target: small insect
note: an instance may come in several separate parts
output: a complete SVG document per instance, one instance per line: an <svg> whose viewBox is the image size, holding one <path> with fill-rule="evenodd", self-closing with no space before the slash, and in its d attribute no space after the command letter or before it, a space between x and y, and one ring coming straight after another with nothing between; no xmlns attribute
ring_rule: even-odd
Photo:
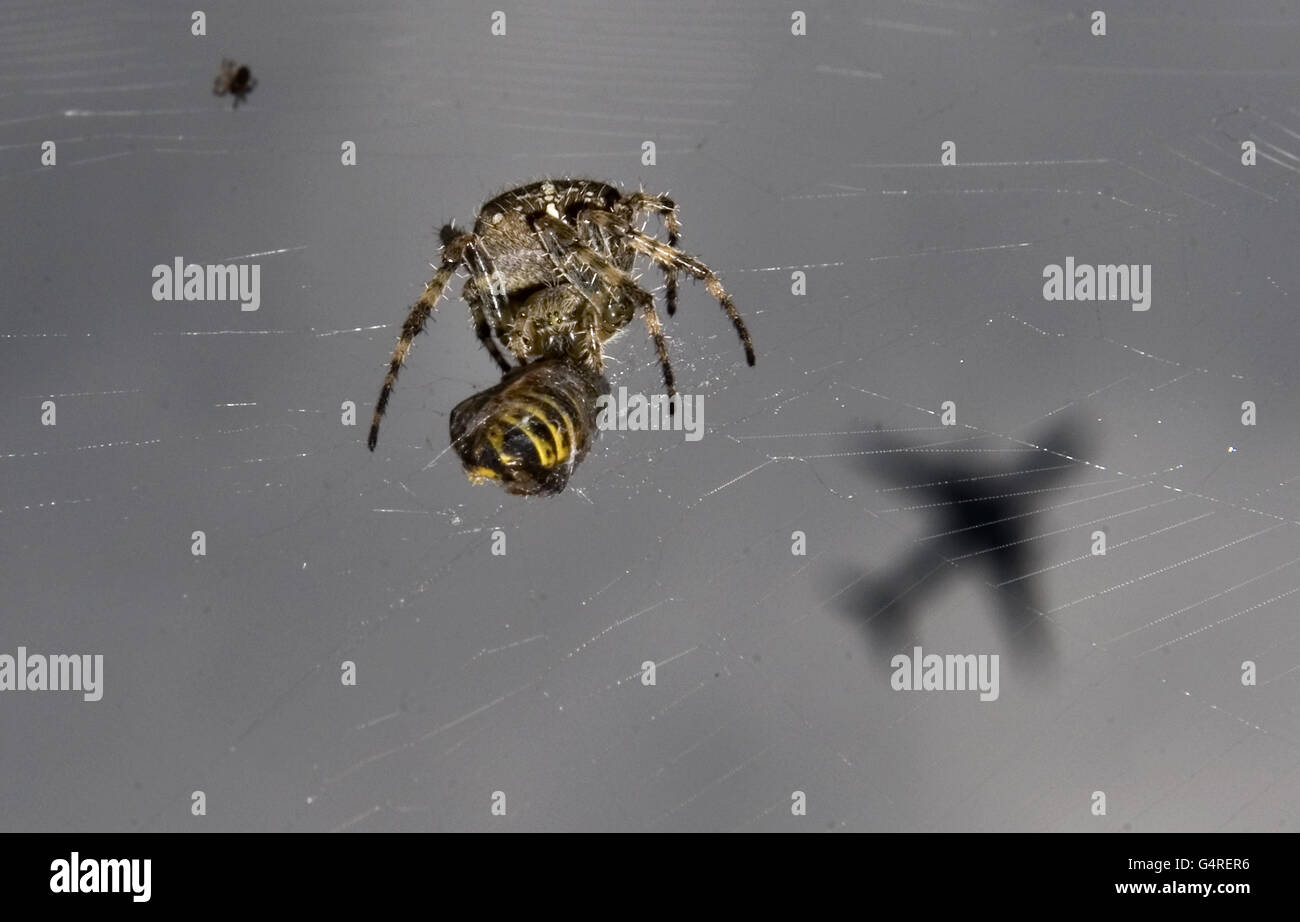
<svg viewBox="0 0 1300 922"><path fill-rule="evenodd" d="M400 369L453 275L463 267L469 276L462 290L479 340L507 377L500 386L475 396L484 399L474 413L453 414L452 436L472 479L498 479L514 492L558 492L543 487L552 482L536 475L548 456L539 452L536 465L493 463L483 446L500 453L503 448L486 435L519 410L507 397L529 391L531 400L569 386L571 395L581 391L562 364L597 380L604 374L603 345L629 325L639 310L654 341L670 401L676 393L675 380L654 298L632 273L636 256L644 256L664 273L667 314L676 314L680 271L702 282L730 319L742 343L748 364L756 363L748 328L716 274L703 261L677 248L680 226L677 206L669 197L642 192L626 194L612 184L590 179L541 180L503 193L481 207L472 231L462 231L450 223L441 230L441 263L403 324L376 406L367 444L372 451ZM667 243L642 231L649 217L658 215L667 234ZM512 378L519 370L505 356L508 351L525 370L545 361L544 367ZM506 477L502 470L517 472L531 466L528 476ZM465 451L476 445L472 466Z"/></svg>
<svg viewBox="0 0 1300 922"><path fill-rule="evenodd" d="M255 89L257 82L247 65L239 65L232 59L223 58L219 74L214 78L213 87L213 93L218 96L233 95L233 101L232 108L237 108L240 103L246 100L247 95Z"/></svg>
<svg viewBox="0 0 1300 922"><path fill-rule="evenodd" d="M607 380L561 357L543 359L509 371L498 385L465 399L451 411L449 433L471 483L495 480L508 492L519 495L551 495L561 492L596 437L597 399L610 390Z"/></svg>

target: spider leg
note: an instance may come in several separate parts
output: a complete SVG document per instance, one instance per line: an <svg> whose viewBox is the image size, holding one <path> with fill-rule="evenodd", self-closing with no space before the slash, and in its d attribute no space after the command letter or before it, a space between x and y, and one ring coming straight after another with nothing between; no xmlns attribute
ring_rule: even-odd
<svg viewBox="0 0 1300 922"><path fill-rule="evenodd" d="M632 214L647 212L654 213L660 216L668 235L668 245L674 249L678 247L681 232L679 213L675 201L665 195L654 195L641 191L628 196L619 204L624 207ZM665 277L667 312L670 317L676 314L678 300L678 271L675 265L660 265Z"/></svg>
<svg viewBox="0 0 1300 922"><path fill-rule="evenodd" d="M675 414L676 395L675 378L668 352L666 340L663 334L661 324L653 298L648 298L642 304L644 320L656 347L658 359L662 369L667 395L669 399L669 410L670 416Z"/></svg>
<svg viewBox="0 0 1300 922"><path fill-rule="evenodd" d="M749 366L755 365L755 353L747 328L731 297L725 290L716 274L698 258L672 247L628 226L623 219L608 212L591 209L583 212L582 218L607 227L622 237L639 253L646 256L660 266L672 265L685 271L704 283L707 290L715 298L731 320L741 340Z"/></svg>
<svg viewBox="0 0 1300 922"><path fill-rule="evenodd" d="M587 243L579 238L573 228L561 222L543 229L537 219L531 223L533 231L550 258L557 273L574 287L588 304L587 311L577 328L583 331L575 359L598 375L603 373L602 339L599 332L613 302L613 296L608 288L602 288L598 272L584 268L573 255L573 247L583 247L588 255L585 261L592 264L605 258ZM512 350L520 355L532 352L535 347L525 339L520 345L511 345ZM593 242L604 245L603 235L597 238L593 232ZM517 324L516 335L524 331ZM588 227L590 231L599 233L594 227Z"/></svg>
<svg viewBox="0 0 1300 922"><path fill-rule="evenodd" d="M652 296L638 285L632 276L616 266L581 240L573 227L549 214L541 213L530 218L530 223L547 250L558 263L567 278L571 278L575 270L587 270L604 288L588 295L588 300L602 310L611 302L616 292L633 304L641 307L647 328L655 344L669 400L670 413L674 412L676 391L674 373L669 358L667 344Z"/></svg>
<svg viewBox="0 0 1300 922"><path fill-rule="evenodd" d="M471 239L464 245L464 262L475 282L476 296L466 299L469 303L477 337L503 372L509 371L511 367L493 337L494 331L500 329L501 320L507 301L503 281L481 244L470 234ZM493 325L489 324L483 305L483 299L487 300L491 310Z"/></svg>
<svg viewBox="0 0 1300 922"><path fill-rule="evenodd" d="M470 300L471 315L475 325L476 336L502 371L507 373L512 367L509 361L503 353L493 336L493 331L484 314L482 307L477 298Z"/></svg>
<svg viewBox="0 0 1300 922"><path fill-rule="evenodd" d="M491 319L495 326L500 326L507 304L507 298L504 282L488 254L477 237L471 233L465 233L464 237L468 238L464 245L464 263L471 274L482 297L486 298L490 307Z"/></svg>
<svg viewBox="0 0 1300 922"><path fill-rule="evenodd" d="M367 445L373 451L377 443L379 427L401 368L410 350L414 338L422 332L428 319L445 290L458 266L462 264L465 247L472 239L472 234L464 234L447 244L443 249L443 261L427 284L421 296L409 311L396 344L380 394L376 403Z"/></svg>
<svg viewBox="0 0 1300 922"><path fill-rule="evenodd" d="M583 271L582 261L573 259L575 249L581 247L589 254L585 259L588 266L596 261L608 262L587 243L580 239L574 228L548 215L540 215L530 220L532 228L556 269L566 280L574 285L593 306L602 307L599 273L589 269Z"/></svg>
<svg viewBox="0 0 1300 922"><path fill-rule="evenodd" d="M557 267L567 279L593 295L600 295L605 288L619 291L635 304L640 304L653 297L638 285L632 276L615 265L606 257L581 240L575 228L561 220L543 212L529 217L530 225ZM574 270L586 270L584 274Z"/></svg>

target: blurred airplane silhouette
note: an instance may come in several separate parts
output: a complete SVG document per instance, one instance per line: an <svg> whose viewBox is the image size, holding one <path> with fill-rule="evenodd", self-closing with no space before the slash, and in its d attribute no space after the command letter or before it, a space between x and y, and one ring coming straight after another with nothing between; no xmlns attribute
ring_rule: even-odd
<svg viewBox="0 0 1300 922"><path fill-rule="evenodd" d="M992 591L998 607L1002 630L1014 653L1044 658L1052 650L1036 573L1041 568L1039 536L1042 512L1055 503L1065 480L1082 465L1077 461L1089 452L1091 444L1080 421L1065 418L1037 438L1022 440L1027 455L1002 469L964 463L944 450L954 447L951 438L926 445L908 444L883 431L872 432L852 447L871 452L861 456L868 476L895 484L888 489L915 499L915 507L932 513L937 527L895 562L864 575L839 574L836 604L845 614L865 621L877 646L897 653L914 635L916 618L923 602L953 574L974 571Z"/></svg>

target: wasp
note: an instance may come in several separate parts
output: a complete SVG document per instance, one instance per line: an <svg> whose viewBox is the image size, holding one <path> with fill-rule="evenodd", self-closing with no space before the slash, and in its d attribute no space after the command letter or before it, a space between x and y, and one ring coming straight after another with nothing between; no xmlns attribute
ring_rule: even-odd
<svg viewBox="0 0 1300 922"><path fill-rule="evenodd" d="M610 389L606 379L561 358L546 358L508 372L498 385L464 399L451 412L449 434L471 483L497 482L508 492L519 495L550 495L562 492L577 464L584 458L597 434L597 400Z"/></svg>

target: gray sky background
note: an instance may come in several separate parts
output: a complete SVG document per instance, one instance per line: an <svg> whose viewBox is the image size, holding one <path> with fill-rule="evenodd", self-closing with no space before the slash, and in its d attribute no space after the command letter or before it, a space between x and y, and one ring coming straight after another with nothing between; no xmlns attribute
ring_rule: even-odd
<svg viewBox="0 0 1300 922"><path fill-rule="evenodd" d="M1106 37L1093 37L1082 5L968 0L807 3L808 36L791 36L789 4L570 2L507 8L507 36L493 37L483 4L398 2L205 3L206 38L173 3L5 2L0 20L0 198L4 209L0 345L0 651L103 653L105 695L0 693L0 828L8 830L1293 830L1300 821L1300 569L1296 376L1300 152L1300 7L1294 2L1154 2L1110 7ZM706 435L696 443L670 433L604 432L562 496L533 502L467 483L446 443L449 409L498 377L453 291L406 365L374 456L362 441L395 334L437 256L437 228L506 188L543 176L590 176L672 194L682 207L685 246L719 271L751 326L759 363L749 369L726 319L701 286L688 284L667 333L681 391L704 396ZM890 690L888 659L835 603L861 574L886 572L934 522L862 465L871 426L944 447L936 460L1008 466L1063 412L1087 420L1092 436L1080 472L1037 502L1033 540L1056 655L1036 670L1003 655L1000 698ZM1008 653L984 571L966 566L928 595L911 637L928 652ZM243 257L261 264L261 306L152 301L150 268L179 256L205 264ZM1042 268L1066 259L1152 265L1153 306L1042 300ZM609 346L611 383L652 393L661 379L640 322ZM222 55L249 62L260 84L238 111L209 92ZM1112 548L1103 559L1087 553L1100 519ZM957 401L958 428L939 427L942 401ZM359 426L339 425L343 400L359 404ZM57 141L57 167L39 166L43 140ZM938 166L942 141L956 142L958 166ZM1240 165L1241 141L1258 144L1258 166ZM192 791L207 793L208 816L190 816ZM1258 426L1241 426L1243 400L1258 403ZM341 661L357 663L359 685L340 684ZM190 555L193 530L207 532L207 557ZM791 816L793 790L807 792L808 816ZM39 425L45 399L57 401L57 426ZM645 660L659 663L654 688L637 679ZM791 296L794 269L807 271L807 296ZM507 534L507 556L490 555L493 529ZM1258 663L1258 685L1242 686L1242 661ZM357 142L358 165L339 164L345 140ZM807 533L808 555L791 555L793 530ZM657 164L641 165L642 141L657 143ZM507 816L490 815L495 790L507 794ZM1107 793L1107 815L1089 813L1096 790Z"/></svg>

